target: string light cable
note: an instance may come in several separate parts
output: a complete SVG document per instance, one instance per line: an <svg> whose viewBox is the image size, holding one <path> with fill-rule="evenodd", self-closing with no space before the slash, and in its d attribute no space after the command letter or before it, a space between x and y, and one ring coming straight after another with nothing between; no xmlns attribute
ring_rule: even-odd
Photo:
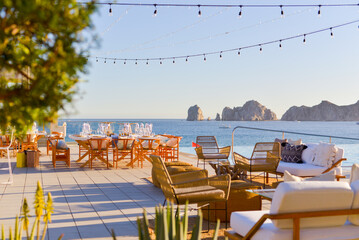
<svg viewBox="0 0 359 240"><path fill-rule="evenodd" d="M279 47L282 48L282 42L291 40L299 38L303 38L303 43L305 43L308 36L327 31L329 31L329 36L333 38L334 35L333 30L339 28L357 23L359 23L359 19L353 21L347 22L342 24L329 27L310 32L299 34L292 36L275 40L244 46L239 47L235 48L216 51L201 53L185 55L173 56L161 57L147 58L149 57L143 58L119 58L109 57L89 56L89 58L95 58L97 63L99 59L103 59L106 64L106 60L119 61L124 61L124 64L129 61L137 61L135 62L144 61L148 62L151 61L160 61L161 65L164 60L168 60L170 59L174 61L177 59L185 59L187 63L190 58L199 57L203 57L204 62L207 60L207 56L212 55L222 55L227 52L237 52L239 56L241 52L245 49L255 48L259 48L259 51L262 52L264 46L276 43L279 44Z"/></svg>
<svg viewBox="0 0 359 240"><path fill-rule="evenodd" d="M119 50L114 50L103 52L96 53L96 55L110 55L115 53L119 53L141 51L145 50L156 49L166 47L173 47L186 44L208 40L212 40L224 36L228 36L231 34L249 29L258 27L262 25L269 24L282 20L282 17L278 17L270 19L264 21L260 21L257 23L250 25L225 31L220 33L208 35L203 37L172 43L164 45L157 45L146 47L144 46L151 43L159 41L182 31L190 28L207 19L208 18L216 16L222 13L222 11L216 13L190 25L187 25L169 33L164 34L160 36L142 43L133 45ZM310 9L298 10L291 14L288 14L287 17L290 17L302 14L306 12L309 12L316 8L308 8Z"/></svg>

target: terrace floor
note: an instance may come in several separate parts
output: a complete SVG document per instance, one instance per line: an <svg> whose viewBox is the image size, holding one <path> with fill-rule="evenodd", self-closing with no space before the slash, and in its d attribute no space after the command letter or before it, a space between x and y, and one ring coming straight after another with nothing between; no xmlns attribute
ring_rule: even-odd
<svg viewBox="0 0 359 240"><path fill-rule="evenodd" d="M14 229L15 216L20 214L20 207L24 198L28 201L31 211L30 215L34 215L33 205L37 182L40 181L44 189L44 193L51 192L54 202L54 214L48 228L47 239L56 239L63 233L63 239L112 239L111 234L112 228L119 239L138 239L137 217L142 215L144 208L147 211L149 218L153 218L156 205L163 203L164 199L161 189L157 188L145 178L151 177L151 164L146 162L143 168L126 168L124 164L117 169L106 169L105 165L101 163L96 164L92 170L87 167L80 168L81 163L74 162L78 159L78 145L71 145L71 168L67 168L63 162L58 163L56 170L52 167L51 156L46 156L46 148L41 148L40 168L16 168L16 159L12 158L14 181L13 185L0 185L0 224L4 224L6 234L10 226ZM7 166L6 158L0 158L0 183L6 180L8 176L7 171L1 169ZM196 164L196 157L190 154L181 153L180 160ZM262 208L266 209L270 207L270 202L264 202ZM215 174L211 168L210 175ZM195 210L189 214L197 214ZM30 222L30 227L32 226L33 218Z"/></svg>

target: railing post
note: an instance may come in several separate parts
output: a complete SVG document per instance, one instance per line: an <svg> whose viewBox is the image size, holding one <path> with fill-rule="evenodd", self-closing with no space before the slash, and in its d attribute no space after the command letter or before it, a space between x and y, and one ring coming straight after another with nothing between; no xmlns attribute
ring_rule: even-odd
<svg viewBox="0 0 359 240"><path fill-rule="evenodd" d="M282 139L284 139L284 135L285 136L283 131L282 134Z"/></svg>
<svg viewBox="0 0 359 240"><path fill-rule="evenodd" d="M331 143L331 137L329 137L329 143Z"/></svg>

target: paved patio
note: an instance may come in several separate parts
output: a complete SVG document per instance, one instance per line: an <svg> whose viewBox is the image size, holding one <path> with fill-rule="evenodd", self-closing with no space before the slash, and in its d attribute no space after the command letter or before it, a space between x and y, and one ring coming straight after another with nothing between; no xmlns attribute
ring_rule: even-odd
<svg viewBox="0 0 359 240"><path fill-rule="evenodd" d="M151 177L151 164L146 162L143 168L127 168L124 163L117 169L107 169L103 163L98 162L92 170L87 167L82 168L78 167L84 162L76 163L78 156L78 145L71 145L71 168L67 168L64 163L58 162L56 170L52 167L51 156L46 156L46 148L41 148L40 168L16 168L16 159L12 158L14 181L13 185L0 185L0 224L3 224L7 233L10 226L14 229L15 216L20 214L20 207L25 196L31 208L31 215L34 215L33 205L37 182L41 181L45 194L50 191L54 200L55 209L52 218L52 222L49 226L47 239L56 239L64 232L64 239L111 239L111 231L114 230L119 239L138 239L137 217L142 215L144 208L149 214L149 218L153 218L156 205L163 203L164 199L163 193L145 178ZM8 176L7 171L1 169L7 166L6 158L0 158L0 165L0 182L5 181ZM180 160L195 163L197 158L189 154L181 153ZM190 214L196 214L195 210Z"/></svg>

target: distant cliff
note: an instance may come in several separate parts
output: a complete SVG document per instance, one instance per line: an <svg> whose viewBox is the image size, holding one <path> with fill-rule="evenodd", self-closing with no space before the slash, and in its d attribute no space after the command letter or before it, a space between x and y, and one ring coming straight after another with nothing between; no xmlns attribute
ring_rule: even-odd
<svg viewBox="0 0 359 240"><path fill-rule="evenodd" d="M200 121L204 120L203 114L202 111L198 105L193 105L195 106L191 106L188 110L187 122L188 121Z"/></svg>
<svg viewBox="0 0 359 240"><path fill-rule="evenodd" d="M294 106L287 110L282 117L281 120L288 121L296 121L294 120L301 121L359 121L359 101L356 103L351 105L341 106L336 105L328 101L322 101L321 103L312 107L302 106L300 107Z"/></svg>
<svg viewBox="0 0 359 240"><path fill-rule="evenodd" d="M252 100L247 102L241 107L234 107L233 109L228 107L225 107L222 112L222 120L225 121L252 121L273 120L277 120L276 114L269 109L268 109L256 101Z"/></svg>

